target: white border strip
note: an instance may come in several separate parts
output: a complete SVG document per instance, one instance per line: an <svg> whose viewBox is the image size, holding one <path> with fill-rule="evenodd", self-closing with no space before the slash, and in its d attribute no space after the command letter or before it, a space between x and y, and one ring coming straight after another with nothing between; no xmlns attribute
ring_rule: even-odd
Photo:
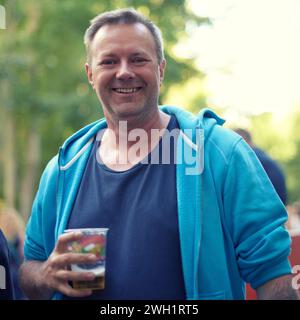
<svg viewBox="0 0 300 320"><path fill-rule="evenodd" d="M72 166L72 165L84 152L93 141L94 139L94 137L92 137L82 148L65 166L60 166L60 169L64 171L68 169L68 168Z"/></svg>

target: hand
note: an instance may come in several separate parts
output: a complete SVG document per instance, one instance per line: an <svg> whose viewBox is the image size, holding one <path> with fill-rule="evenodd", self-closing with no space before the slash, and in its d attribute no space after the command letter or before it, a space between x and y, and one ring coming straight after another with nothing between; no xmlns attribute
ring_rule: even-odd
<svg viewBox="0 0 300 320"><path fill-rule="evenodd" d="M55 291L58 291L67 296L72 297L84 297L92 294L92 290L88 289L84 290L80 289L80 290L72 288L67 281L91 281L95 279L95 275L91 272L75 272L68 269L71 264L86 263L92 263L97 261L97 257L92 254L81 254L68 252L69 242L80 239L83 235L79 232L72 232L60 236L56 245L48 260L44 262L41 268L41 283L45 286Z"/></svg>

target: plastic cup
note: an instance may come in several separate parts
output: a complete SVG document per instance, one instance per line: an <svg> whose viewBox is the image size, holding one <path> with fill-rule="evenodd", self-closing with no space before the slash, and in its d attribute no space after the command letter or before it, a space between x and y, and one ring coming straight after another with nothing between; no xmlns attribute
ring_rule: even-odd
<svg viewBox="0 0 300 320"><path fill-rule="evenodd" d="M69 245L69 251L76 253L84 253L97 255L98 259L95 263L77 264L71 264L71 271L82 272L93 272L96 276L94 280L90 281L73 281L73 288L78 289L89 289L93 290L104 289L105 285L105 273L106 251L106 240L108 228L84 228L80 229L69 229L65 230L65 233L74 232L80 232L84 235L80 239L75 241L71 241Z"/></svg>

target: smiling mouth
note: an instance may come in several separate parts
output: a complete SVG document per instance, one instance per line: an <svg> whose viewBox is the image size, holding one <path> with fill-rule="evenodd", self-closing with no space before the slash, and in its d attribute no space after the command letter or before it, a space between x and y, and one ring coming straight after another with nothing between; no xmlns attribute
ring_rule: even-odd
<svg viewBox="0 0 300 320"><path fill-rule="evenodd" d="M113 88L112 90L118 93L125 94L130 94L135 93L141 90L143 88L141 87L137 87L133 88Z"/></svg>

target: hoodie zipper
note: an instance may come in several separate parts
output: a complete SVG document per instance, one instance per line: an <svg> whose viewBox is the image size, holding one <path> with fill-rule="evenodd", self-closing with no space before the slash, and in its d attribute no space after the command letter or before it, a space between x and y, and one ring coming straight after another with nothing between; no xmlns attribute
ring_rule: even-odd
<svg viewBox="0 0 300 320"><path fill-rule="evenodd" d="M202 235L204 212L204 190L203 186L204 182L203 173L204 167L201 171L197 177L196 186L196 190L201 194L197 194L196 201L196 208L199 207L199 218L198 220L196 211L196 228L197 226L197 219L199 224L199 232L196 246L197 250L196 262L194 266L194 276L195 280L194 287L194 298L198 299L200 290L199 278L200 266L200 254L202 242ZM200 141L197 150L197 157L202 156L198 153L204 152L204 137ZM196 145L197 143L197 130L202 130L204 135L203 129L202 129L199 124L196 128ZM203 146L199 145L203 142Z"/></svg>
<svg viewBox="0 0 300 320"><path fill-rule="evenodd" d="M56 199L57 205L57 215L58 217L56 221L55 230L55 240L57 241L59 234L59 224L61 215L61 211L63 195L63 177L64 173L61 169L61 165L62 159L61 161L63 149L62 147L59 148L58 165L59 169L58 178L57 197Z"/></svg>

